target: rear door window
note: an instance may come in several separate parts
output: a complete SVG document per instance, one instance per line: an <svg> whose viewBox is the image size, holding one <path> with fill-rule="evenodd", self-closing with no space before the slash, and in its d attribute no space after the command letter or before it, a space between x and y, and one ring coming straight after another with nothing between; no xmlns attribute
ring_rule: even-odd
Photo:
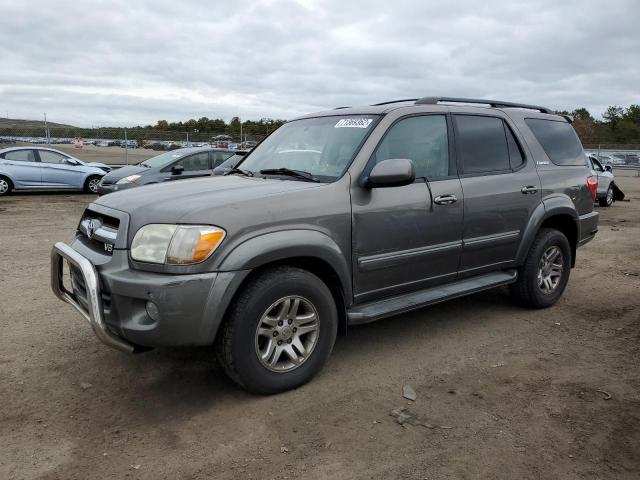
<svg viewBox="0 0 640 480"><path fill-rule="evenodd" d="M458 154L462 160L462 169L464 174L478 174L494 172L509 171L511 167L510 152L507 142L503 120L495 117L472 115L454 115L457 142ZM518 161L517 154L514 150L514 162ZM520 152L520 163L522 157Z"/></svg>
<svg viewBox="0 0 640 480"><path fill-rule="evenodd" d="M577 166L586 164L586 157L579 139L573 128L568 122L542 119L527 118L525 121L542 147L549 158L554 164L564 166Z"/></svg>
<svg viewBox="0 0 640 480"><path fill-rule="evenodd" d="M3 156L4 159L12 161L32 162L36 162L34 151L29 149L27 150L17 150L6 152Z"/></svg>
<svg viewBox="0 0 640 480"><path fill-rule="evenodd" d="M181 165L184 167L184 171L192 171L209 170L209 159L208 152L202 152L187 157L175 163L175 165Z"/></svg>
<svg viewBox="0 0 640 480"><path fill-rule="evenodd" d="M233 156L233 152L216 151L212 151L214 152L210 152L212 163L213 168L217 167L230 157Z"/></svg>

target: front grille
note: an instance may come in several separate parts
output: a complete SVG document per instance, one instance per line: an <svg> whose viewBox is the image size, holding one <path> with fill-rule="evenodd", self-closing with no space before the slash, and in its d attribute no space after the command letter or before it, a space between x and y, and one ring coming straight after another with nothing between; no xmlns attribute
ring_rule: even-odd
<svg viewBox="0 0 640 480"><path fill-rule="evenodd" d="M119 219L87 209L83 215L78 228L79 239L87 246L96 251L103 254L111 255L117 236L120 223Z"/></svg>
<svg viewBox="0 0 640 480"><path fill-rule="evenodd" d="M73 292L78 302L82 305L85 310L88 310L89 306L88 305L87 290L84 278L80 270L69 262L69 270ZM102 307L105 314L109 314L111 310L111 293L101 290Z"/></svg>

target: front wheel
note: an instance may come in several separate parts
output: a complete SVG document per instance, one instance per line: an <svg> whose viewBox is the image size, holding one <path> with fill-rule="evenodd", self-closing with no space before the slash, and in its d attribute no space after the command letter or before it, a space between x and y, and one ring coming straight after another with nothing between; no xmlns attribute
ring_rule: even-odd
<svg viewBox="0 0 640 480"><path fill-rule="evenodd" d="M599 205L602 207L609 207L613 204L614 198L613 185L610 184L604 197L599 198Z"/></svg>
<svg viewBox="0 0 640 480"><path fill-rule="evenodd" d="M231 306L229 314L217 337L216 351L218 359L228 376L246 390L260 394L272 394L295 388L307 382L320 371L330 355L337 333L337 309L331 293L322 280L305 270L292 267L278 267L260 273L247 284Z"/></svg>
<svg viewBox="0 0 640 480"><path fill-rule="evenodd" d="M97 194L98 192L98 186L101 180L101 176L91 176L86 180L84 188L86 192L91 193Z"/></svg>
<svg viewBox="0 0 640 480"><path fill-rule="evenodd" d="M569 242L563 233L555 229L543 228L538 233L530 249L524 265L519 269L517 282L511 285L511 292L520 303L531 308L545 308L551 306L560 298L568 282L571 268L571 250Z"/></svg>

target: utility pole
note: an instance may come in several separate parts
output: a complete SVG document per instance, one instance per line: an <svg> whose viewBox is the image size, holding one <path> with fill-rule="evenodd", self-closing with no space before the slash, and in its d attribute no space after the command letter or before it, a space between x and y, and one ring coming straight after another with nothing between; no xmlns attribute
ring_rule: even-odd
<svg viewBox="0 0 640 480"><path fill-rule="evenodd" d="M127 166L128 164L128 148L127 131L125 127L124 132L125 150L125 162Z"/></svg>
<svg viewBox="0 0 640 480"><path fill-rule="evenodd" d="M48 126L46 115L46 111L44 114L45 132L45 137L47 141L47 144L50 144L50 138Z"/></svg>

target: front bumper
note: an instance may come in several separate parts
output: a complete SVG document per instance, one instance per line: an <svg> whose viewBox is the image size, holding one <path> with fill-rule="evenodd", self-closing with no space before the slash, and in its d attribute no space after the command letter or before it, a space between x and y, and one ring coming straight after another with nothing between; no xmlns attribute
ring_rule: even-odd
<svg viewBox="0 0 640 480"><path fill-rule="evenodd" d="M90 324L97 337L105 344L126 352L133 352L140 347L162 347L211 345L229 303L248 271L220 272L181 275L147 272L131 269L128 262L128 251L114 249L113 256L97 255L76 239L72 246L59 242L53 248L51 256L51 277L52 289L57 297L73 306ZM69 263L71 276L71 291L65 288L63 282L63 265L65 261ZM150 303L154 311L150 314Z"/></svg>

